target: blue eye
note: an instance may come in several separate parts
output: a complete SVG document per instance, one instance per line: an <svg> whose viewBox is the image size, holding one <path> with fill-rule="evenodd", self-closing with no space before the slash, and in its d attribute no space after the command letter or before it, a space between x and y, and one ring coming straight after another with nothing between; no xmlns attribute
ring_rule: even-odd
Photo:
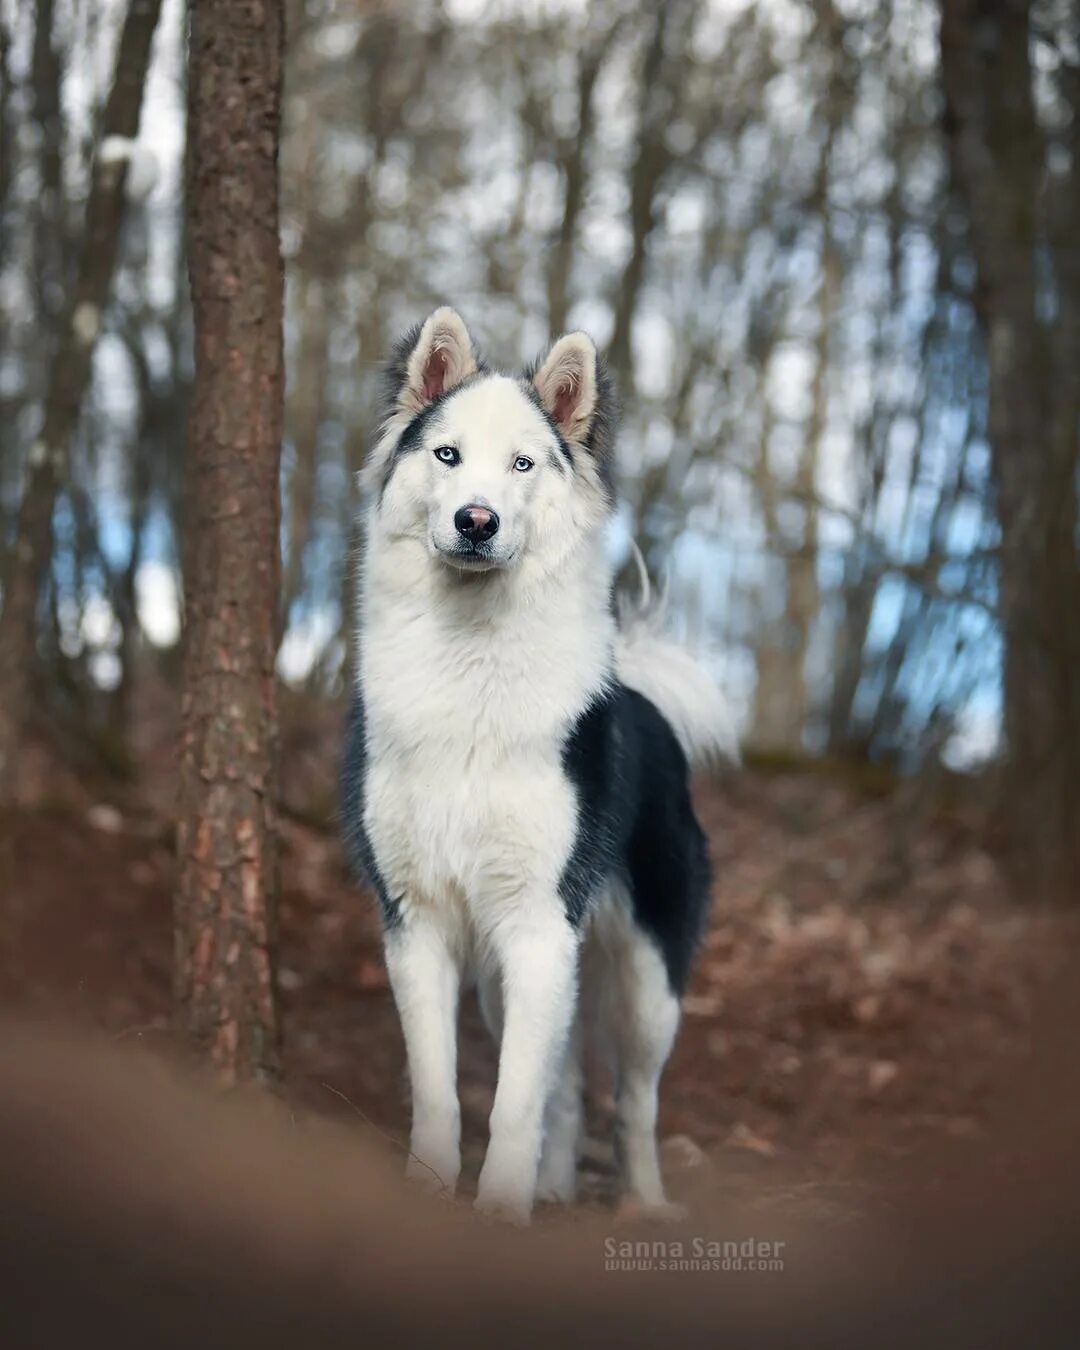
<svg viewBox="0 0 1080 1350"><path fill-rule="evenodd" d="M534 467L534 462L526 456L518 456L514 463L514 469L519 472L527 472Z"/></svg>
<svg viewBox="0 0 1080 1350"><path fill-rule="evenodd" d="M443 445L435 448L433 452L436 458L441 462L449 466L454 466L460 462L460 456L458 452L454 447Z"/></svg>

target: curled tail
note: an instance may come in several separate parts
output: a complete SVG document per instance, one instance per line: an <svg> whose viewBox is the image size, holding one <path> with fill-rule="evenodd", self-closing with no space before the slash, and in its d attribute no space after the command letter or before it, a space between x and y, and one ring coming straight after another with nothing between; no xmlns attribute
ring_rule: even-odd
<svg viewBox="0 0 1080 1350"><path fill-rule="evenodd" d="M616 643L616 671L621 682L648 698L666 718L692 765L714 764L721 760L738 761L738 741L730 707L709 671L693 654L660 632L663 605L651 607L649 580L639 551L635 548L642 584L642 598L636 610L620 612L620 629Z"/></svg>

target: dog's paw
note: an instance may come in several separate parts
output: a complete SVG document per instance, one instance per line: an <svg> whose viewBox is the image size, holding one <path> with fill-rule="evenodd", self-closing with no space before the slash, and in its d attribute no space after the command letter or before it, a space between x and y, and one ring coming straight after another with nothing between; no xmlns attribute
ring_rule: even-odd
<svg viewBox="0 0 1080 1350"><path fill-rule="evenodd" d="M531 1221L531 1204L519 1198L481 1193L474 1200L474 1210L486 1219L519 1227L528 1227Z"/></svg>
<svg viewBox="0 0 1080 1350"><path fill-rule="evenodd" d="M577 1162L575 1153L562 1150L549 1152L545 1150L541 1158L536 1185L536 1200L545 1203L569 1205L575 1202L577 1189Z"/></svg>
<svg viewBox="0 0 1080 1350"><path fill-rule="evenodd" d="M541 1176L537 1183L536 1202L548 1204L571 1205L575 1203L577 1194L576 1175L564 1174L547 1177Z"/></svg>
<svg viewBox="0 0 1080 1350"><path fill-rule="evenodd" d="M648 1222L678 1223L687 1219L689 1215L688 1207L678 1202L666 1200L646 1202L635 1196L626 1196L620 1202L615 1215L616 1221L621 1223Z"/></svg>
<svg viewBox="0 0 1080 1350"><path fill-rule="evenodd" d="M571 1206L575 1204L577 1197L576 1186L550 1185L537 1188L536 1203L548 1205Z"/></svg>

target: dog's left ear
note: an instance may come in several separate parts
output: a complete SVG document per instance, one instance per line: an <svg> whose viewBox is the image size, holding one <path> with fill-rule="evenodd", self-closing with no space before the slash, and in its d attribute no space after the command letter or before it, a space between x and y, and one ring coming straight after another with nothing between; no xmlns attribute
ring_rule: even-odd
<svg viewBox="0 0 1080 1350"><path fill-rule="evenodd" d="M478 364L471 337L460 315L451 307L441 307L433 312L419 327L411 330L399 343L387 371L390 400L399 410L416 414L434 400L477 372Z"/></svg>
<svg viewBox="0 0 1080 1350"><path fill-rule="evenodd" d="M533 375L532 380L542 404L568 443L601 455L608 451L607 436L613 410L610 384L602 368L595 345L585 333L575 332L559 337Z"/></svg>

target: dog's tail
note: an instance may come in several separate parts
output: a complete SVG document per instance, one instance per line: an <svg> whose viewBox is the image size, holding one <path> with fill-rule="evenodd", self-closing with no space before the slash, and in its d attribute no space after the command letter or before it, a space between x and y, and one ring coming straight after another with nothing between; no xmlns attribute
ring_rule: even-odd
<svg viewBox="0 0 1080 1350"><path fill-rule="evenodd" d="M648 698L667 719L692 765L715 764L722 760L738 761L738 744L734 720L728 703L706 666L686 649L661 633L664 598L656 605L650 603L651 588L644 560L635 544L634 551L641 581L641 596L636 606L620 606L619 631L616 647L616 671L621 682Z"/></svg>

